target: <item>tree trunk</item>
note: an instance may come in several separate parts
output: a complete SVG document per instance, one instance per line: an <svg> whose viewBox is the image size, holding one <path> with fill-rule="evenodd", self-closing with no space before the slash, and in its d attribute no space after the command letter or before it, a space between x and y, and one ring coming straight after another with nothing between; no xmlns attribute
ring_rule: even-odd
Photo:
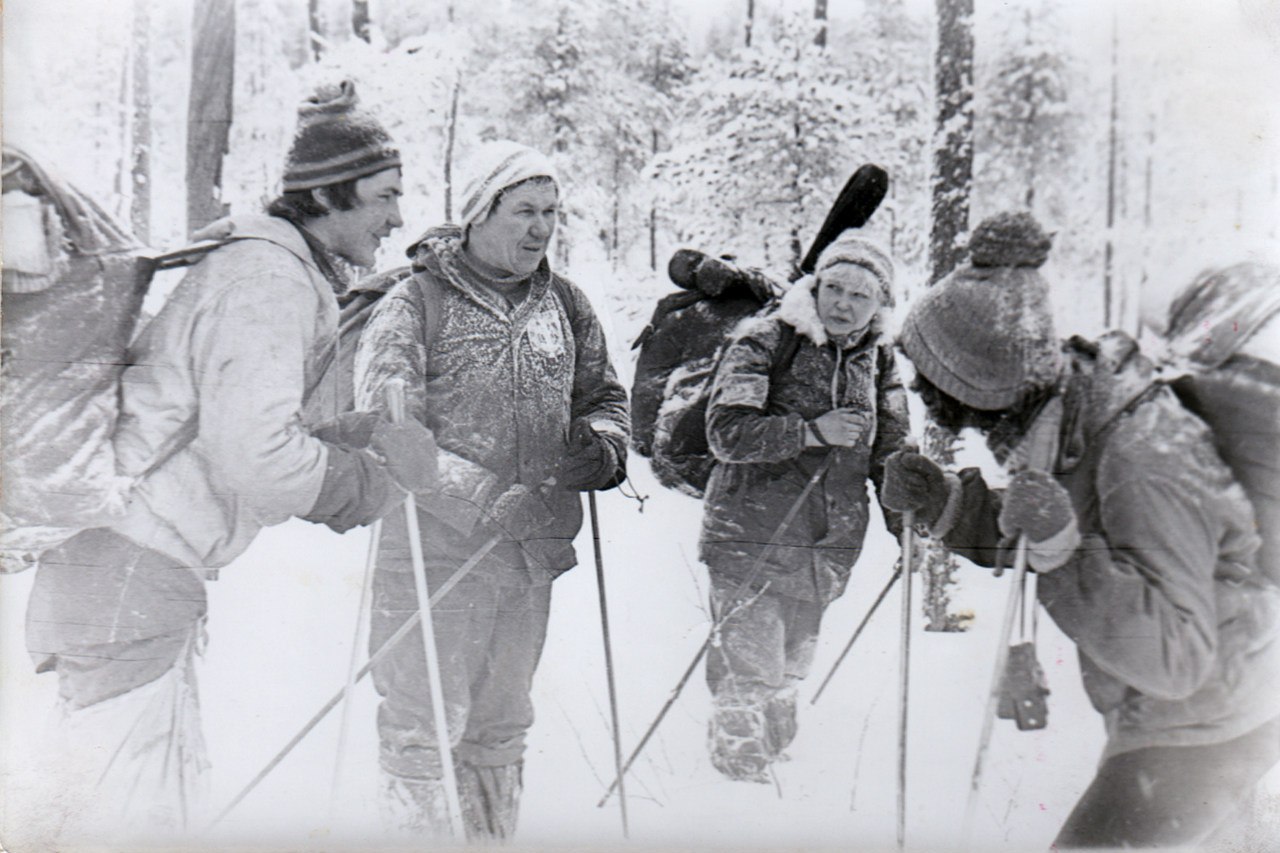
<svg viewBox="0 0 1280 853"><path fill-rule="evenodd" d="M453 163L455 152L458 106L461 83L460 72L456 72L451 94L450 110L446 134L446 147L444 159L444 214L446 222L452 222L453 168Z"/></svg>
<svg viewBox="0 0 1280 853"><path fill-rule="evenodd" d="M317 62L322 56L322 41L317 36L323 36L324 30L324 18L322 8L322 0L308 0L309 35L308 40L311 46L313 57Z"/></svg>
<svg viewBox="0 0 1280 853"><path fill-rule="evenodd" d="M1104 329L1111 329L1113 314L1115 265L1114 233L1117 189L1118 122L1118 17L1113 10L1111 56L1111 79L1110 102L1106 234L1104 265Z"/></svg>
<svg viewBox="0 0 1280 853"><path fill-rule="evenodd" d="M222 160L229 148L233 101L235 42L235 0L197 0L193 22L192 80L188 116L187 173L188 199L188 232L227 214L227 206L220 202Z"/></svg>
<svg viewBox="0 0 1280 853"><path fill-rule="evenodd" d="M132 178L131 223L134 234L144 243L150 242L150 209L151 205L150 182L151 106L149 70L150 36L150 19L149 0L135 0L133 9L132 68Z"/></svg>
<svg viewBox="0 0 1280 853"><path fill-rule="evenodd" d="M817 47L825 48L827 44L827 40L828 0L815 0L814 11L814 16L815 20L821 22L816 34L814 42Z"/></svg>
<svg viewBox="0 0 1280 853"><path fill-rule="evenodd" d="M937 0L938 44L935 66L937 108L932 181L932 226L930 244L930 283L935 283L955 269L965 254L960 238L968 231L969 201L973 177L973 0ZM926 631L963 631L962 619L948 612L950 602L948 590L957 564L942 544L930 540L922 550ZM930 421L925 425L922 452L946 468L954 461L957 437Z"/></svg>
<svg viewBox="0 0 1280 853"><path fill-rule="evenodd" d="M352 27L354 35L367 43L370 42L370 27L371 23L370 10L370 0L353 0L352 9Z"/></svg>
<svg viewBox="0 0 1280 853"><path fill-rule="evenodd" d="M753 29L755 16L755 0L747 0L747 13L745 25L745 46L749 48L752 44Z"/></svg>
<svg viewBox="0 0 1280 853"><path fill-rule="evenodd" d="M932 186L932 228L930 246L931 281L937 281L955 268L964 254L959 240L967 230L969 213L968 201L973 179L973 66L974 48L972 28L973 0L937 0L938 44L935 66L937 109Z"/></svg>
<svg viewBox="0 0 1280 853"><path fill-rule="evenodd" d="M656 222L657 218L656 209L657 205L656 200L651 200L649 215L649 260L651 271L656 271L657 267L656 242ZM655 158L659 148L659 131L655 128L652 133L652 153Z"/></svg>

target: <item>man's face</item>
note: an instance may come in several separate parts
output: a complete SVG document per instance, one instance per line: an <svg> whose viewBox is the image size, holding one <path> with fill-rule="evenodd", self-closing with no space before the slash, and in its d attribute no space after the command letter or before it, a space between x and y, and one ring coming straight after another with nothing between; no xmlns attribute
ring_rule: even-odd
<svg viewBox="0 0 1280 853"><path fill-rule="evenodd" d="M357 266L371 268L375 265L376 253L382 241L395 229L403 226L399 206L399 199L402 193L400 168L394 167L357 180L355 186L356 203L350 210L333 209L323 218L324 227L315 229L329 250Z"/></svg>
<svg viewBox="0 0 1280 853"><path fill-rule="evenodd" d="M819 272L816 290L817 311L825 329L830 336L838 338L865 328L880 307L880 292L878 279L871 271L859 265L850 263L838 263Z"/></svg>
<svg viewBox="0 0 1280 853"><path fill-rule="evenodd" d="M471 226L467 246L478 259L496 268L518 275L529 275L535 271L545 256L557 222L558 192L554 182L525 183L504 192L498 203L485 219Z"/></svg>

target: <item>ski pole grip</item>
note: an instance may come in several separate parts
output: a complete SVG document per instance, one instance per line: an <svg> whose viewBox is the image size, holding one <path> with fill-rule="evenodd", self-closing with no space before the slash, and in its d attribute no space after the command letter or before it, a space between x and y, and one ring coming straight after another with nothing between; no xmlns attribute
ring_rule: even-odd
<svg viewBox="0 0 1280 853"><path fill-rule="evenodd" d="M392 422L398 424L403 424L405 417L405 381L400 378L393 378L384 385L384 393L386 402Z"/></svg>

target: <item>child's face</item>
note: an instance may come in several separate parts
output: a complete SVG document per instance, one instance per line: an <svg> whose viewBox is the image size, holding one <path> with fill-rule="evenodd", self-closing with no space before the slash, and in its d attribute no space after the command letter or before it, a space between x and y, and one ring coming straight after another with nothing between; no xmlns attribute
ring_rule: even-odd
<svg viewBox="0 0 1280 853"><path fill-rule="evenodd" d="M815 295L818 315L828 335L838 338L865 329L880 307L879 281L871 271L859 265L848 263L839 263L821 271L818 276Z"/></svg>

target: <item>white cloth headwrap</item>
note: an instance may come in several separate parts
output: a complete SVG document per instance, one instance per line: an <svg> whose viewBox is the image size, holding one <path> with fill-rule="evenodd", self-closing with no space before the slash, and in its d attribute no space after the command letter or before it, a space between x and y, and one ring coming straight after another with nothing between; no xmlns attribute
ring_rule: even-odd
<svg viewBox="0 0 1280 853"><path fill-rule="evenodd" d="M549 158L532 148L509 140L501 140L482 144L468 160L462 184L460 223L464 229L486 215L495 196L503 189L533 177L547 176L558 182L554 167Z"/></svg>

